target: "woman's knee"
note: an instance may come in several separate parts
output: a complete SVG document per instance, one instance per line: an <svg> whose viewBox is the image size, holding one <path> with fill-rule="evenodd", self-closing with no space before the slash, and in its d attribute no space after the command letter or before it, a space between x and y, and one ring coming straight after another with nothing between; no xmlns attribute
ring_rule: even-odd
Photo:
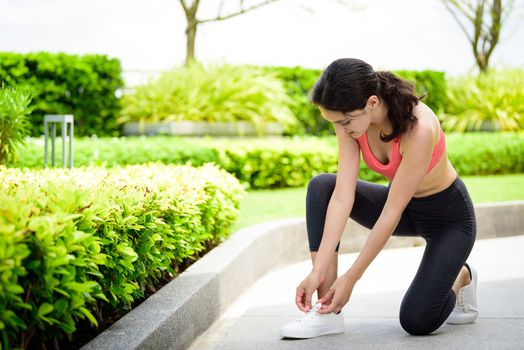
<svg viewBox="0 0 524 350"><path fill-rule="evenodd" d="M403 329L407 332L412 335L425 335L429 334L438 328L438 322L437 318L431 310L418 306L420 307L412 307L410 308L402 307L400 313L400 322Z"/></svg>
<svg viewBox="0 0 524 350"><path fill-rule="evenodd" d="M323 173L316 176L311 179L308 184L307 190L309 195L313 195L315 196L328 193L330 194L334 189L336 181L336 174L327 173Z"/></svg>

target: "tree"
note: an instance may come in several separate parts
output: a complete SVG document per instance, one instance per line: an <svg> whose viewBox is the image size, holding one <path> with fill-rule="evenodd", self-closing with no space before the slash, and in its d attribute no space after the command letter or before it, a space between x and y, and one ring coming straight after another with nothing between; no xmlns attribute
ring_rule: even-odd
<svg viewBox="0 0 524 350"><path fill-rule="evenodd" d="M192 0L191 5L188 0L179 0L186 16L187 23L186 34L186 65L195 60L195 42L198 25L210 22L226 20L233 17L238 16L270 4L279 0L266 0L250 6L245 7L244 0L238 0L240 10L224 15L223 16L222 11L225 0L221 0L219 7L217 17L206 19L197 19L197 12L200 4L200 0Z"/></svg>
<svg viewBox="0 0 524 350"><path fill-rule="evenodd" d="M201 0L179 0L185 14L187 23L186 32L186 65L195 60L195 43L198 26L200 24L225 20L234 17L238 16L278 1L280 0L269 0L261 1L247 7L244 0L237 0L239 10L227 14L223 14L224 4L225 0L221 0L219 6L216 17L207 19L198 19L197 14ZM344 0L334 0L335 2L352 10L362 10L365 6L365 2L357 0L352 0L348 1ZM310 13L315 12L304 3L304 1L300 0L296 5L298 7Z"/></svg>
<svg viewBox="0 0 524 350"><path fill-rule="evenodd" d="M514 0L509 0L505 1L499 0L442 0L444 4L466 35L471 45L477 66L481 72L485 72L488 68L489 64L489 60L499 40L501 29L505 21L513 6ZM469 31L466 27L465 22L472 26Z"/></svg>

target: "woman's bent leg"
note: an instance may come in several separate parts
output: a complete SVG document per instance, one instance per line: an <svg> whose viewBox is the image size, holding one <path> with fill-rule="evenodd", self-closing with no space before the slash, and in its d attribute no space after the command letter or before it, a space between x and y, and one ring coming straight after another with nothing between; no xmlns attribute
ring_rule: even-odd
<svg viewBox="0 0 524 350"><path fill-rule="evenodd" d="M438 329L445 321L455 307L456 296L452 288L453 284L467 259L474 243L474 237L467 235L461 230L449 230L429 239L421 263L414 279L403 299L400 312L400 322L405 331L413 335L426 335Z"/></svg>
<svg viewBox="0 0 524 350"><path fill-rule="evenodd" d="M336 179L336 174L320 174L310 180L307 191L306 202L306 220L309 245L313 264L322 239L327 209L330 200L335 187ZM353 220L368 228L372 228L379 216L386 201L389 189L385 186L364 181L358 180L356 188L355 198L352 210L350 215ZM321 298L328 290L337 277L338 255L339 244L330 261L330 265L325 279L317 291L318 297ZM417 235L408 219L404 214L394 234L413 235Z"/></svg>

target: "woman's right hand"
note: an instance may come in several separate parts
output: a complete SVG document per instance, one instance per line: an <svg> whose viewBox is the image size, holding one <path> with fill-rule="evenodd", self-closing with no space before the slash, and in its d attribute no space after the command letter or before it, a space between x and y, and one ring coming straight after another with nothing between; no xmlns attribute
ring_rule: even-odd
<svg viewBox="0 0 524 350"><path fill-rule="evenodd" d="M317 272L313 271L299 284L296 290L296 304L299 309L304 312L308 312L312 308L311 301L313 293L317 290L321 283L322 283L321 278Z"/></svg>

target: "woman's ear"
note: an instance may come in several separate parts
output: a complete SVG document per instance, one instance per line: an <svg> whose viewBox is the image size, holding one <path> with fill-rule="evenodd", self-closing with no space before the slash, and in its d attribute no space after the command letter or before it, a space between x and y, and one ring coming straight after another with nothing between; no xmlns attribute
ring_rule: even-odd
<svg viewBox="0 0 524 350"><path fill-rule="evenodd" d="M370 109L374 109L375 108L381 104L381 101L379 97L375 95L371 95L368 99L366 104Z"/></svg>

